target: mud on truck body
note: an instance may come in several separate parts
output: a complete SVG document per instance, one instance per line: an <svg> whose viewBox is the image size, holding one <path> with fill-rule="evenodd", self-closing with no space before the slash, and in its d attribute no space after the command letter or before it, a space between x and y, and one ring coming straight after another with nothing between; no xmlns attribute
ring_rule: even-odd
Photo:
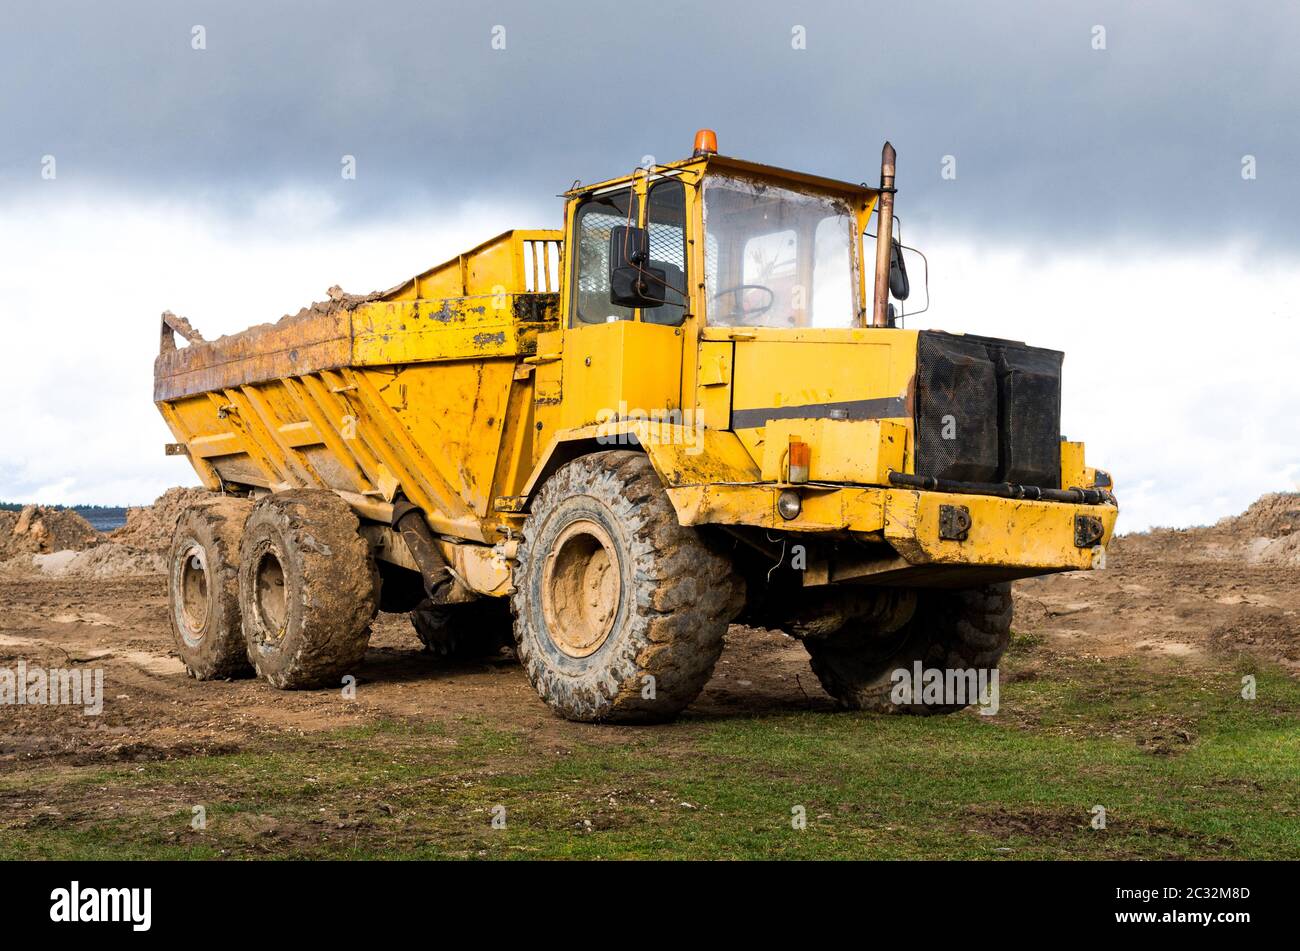
<svg viewBox="0 0 1300 951"><path fill-rule="evenodd" d="M1085 464L1083 445L1060 437L1061 354L1006 340L897 327L890 298L907 296L907 277L892 225L893 151L887 144L879 189L722 157L705 133L691 158L568 192L563 231L509 231L378 296L345 300L209 343L168 313L155 374L155 401L177 441L168 451L186 455L213 496L179 518L170 565L171 617L178 653L198 679L255 673L281 689L335 685L362 660L375 611L407 612L428 649L462 656L511 644L539 696L568 719L623 722L671 719L694 699L709 677L732 620L781 629L802 641L824 689L847 708L927 712L954 708L890 702L891 673L897 669L995 668L1009 640L1011 579L1101 566L1117 513L1108 475Z"/></svg>

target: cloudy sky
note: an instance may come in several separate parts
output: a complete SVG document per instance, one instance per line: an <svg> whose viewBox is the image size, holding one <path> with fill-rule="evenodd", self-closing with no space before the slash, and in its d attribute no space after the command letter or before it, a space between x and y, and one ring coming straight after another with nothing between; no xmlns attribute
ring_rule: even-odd
<svg viewBox="0 0 1300 951"><path fill-rule="evenodd" d="M932 309L911 324L1013 337L1066 350L1065 434L1088 441L1090 459L1116 473L1125 530L1206 522L1241 509L1263 491L1300 489L1300 227L1300 133L1293 104L1300 87L1300 6L1265 2L1019 3L660 3L655 5L393 2L44 2L0 11L0 393L6 437L0 451L0 500L137 504L193 476L186 462L161 456L168 435L149 400L159 312L172 308L212 336L293 312L336 282L353 291L385 287L505 228L558 226L564 188L626 172L649 155L665 162L687 154L696 127L717 128L722 152L851 180L875 181L880 145L888 137L899 150L899 209L907 240L928 252ZM343 156L355 156L356 179L341 176Z"/></svg>

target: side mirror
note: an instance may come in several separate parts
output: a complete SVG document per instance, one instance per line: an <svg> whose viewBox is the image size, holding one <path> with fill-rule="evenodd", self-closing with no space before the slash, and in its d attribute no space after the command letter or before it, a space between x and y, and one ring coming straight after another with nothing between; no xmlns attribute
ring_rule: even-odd
<svg viewBox="0 0 1300 951"><path fill-rule="evenodd" d="M619 225L611 229L609 248L609 282L611 303L628 307L656 307L664 303L667 286L667 275L662 269L650 267L648 233L646 229Z"/></svg>
<svg viewBox="0 0 1300 951"><path fill-rule="evenodd" d="M889 290L893 297L901 301L906 300L910 294L910 285L900 243L896 238L891 241L891 252L889 276Z"/></svg>

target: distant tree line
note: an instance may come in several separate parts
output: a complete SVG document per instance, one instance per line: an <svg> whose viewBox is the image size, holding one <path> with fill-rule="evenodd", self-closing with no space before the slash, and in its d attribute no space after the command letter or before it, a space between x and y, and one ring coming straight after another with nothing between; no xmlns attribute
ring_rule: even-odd
<svg viewBox="0 0 1300 951"><path fill-rule="evenodd" d="M90 513L108 515L124 515L128 507L118 506L94 505L79 505L69 506L57 505L44 505L39 507L55 510L70 510L83 515ZM21 512L29 503L0 502L0 511Z"/></svg>

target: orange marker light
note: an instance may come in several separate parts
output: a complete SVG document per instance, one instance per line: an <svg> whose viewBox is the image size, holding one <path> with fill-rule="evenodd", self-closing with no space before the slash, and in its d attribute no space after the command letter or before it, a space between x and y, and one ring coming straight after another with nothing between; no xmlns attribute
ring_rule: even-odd
<svg viewBox="0 0 1300 951"><path fill-rule="evenodd" d="M694 142L694 156L708 155L717 154L718 150L716 134L712 129L702 129L697 131Z"/></svg>
<svg viewBox="0 0 1300 951"><path fill-rule="evenodd" d="M811 450L809 445L792 436L789 445L789 461L788 480L792 483L806 483L809 479L809 471Z"/></svg>

